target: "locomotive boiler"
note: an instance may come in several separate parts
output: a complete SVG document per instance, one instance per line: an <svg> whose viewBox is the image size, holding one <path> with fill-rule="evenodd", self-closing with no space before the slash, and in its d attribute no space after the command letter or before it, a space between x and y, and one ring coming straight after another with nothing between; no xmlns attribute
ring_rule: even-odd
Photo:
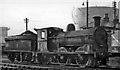
<svg viewBox="0 0 120 70"><path fill-rule="evenodd" d="M23 62L24 61L30 62L37 63L44 65L51 64L70 65L88 66L93 66L106 65L107 56L108 48L107 41L108 39L106 29L105 31L104 27L100 26L100 18L102 17L97 16L95 17L94 18L95 22L95 26L94 27L86 28L81 30L77 30L76 32L74 25L73 24L69 24L66 32L62 29L57 27L50 27L46 28L36 29L35 30L37 33L37 35L32 33L31 35L31 32L26 34L26 32L20 35L15 36L11 38L11 37L6 38L7 45L6 50L7 53L8 51L8 57L11 61L15 61L15 60ZM24 40L30 42L30 44L27 43L29 42L24 42Z"/></svg>

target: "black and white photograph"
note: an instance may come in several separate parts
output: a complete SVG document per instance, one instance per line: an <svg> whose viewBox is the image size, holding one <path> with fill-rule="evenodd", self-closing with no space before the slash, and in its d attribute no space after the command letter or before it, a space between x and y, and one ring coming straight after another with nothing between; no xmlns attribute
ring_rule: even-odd
<svg viewBox="0 0 120 70"><path fill-rule="evenodd" d="M0 0L0 70L120 70L120 0Z"/></svg>

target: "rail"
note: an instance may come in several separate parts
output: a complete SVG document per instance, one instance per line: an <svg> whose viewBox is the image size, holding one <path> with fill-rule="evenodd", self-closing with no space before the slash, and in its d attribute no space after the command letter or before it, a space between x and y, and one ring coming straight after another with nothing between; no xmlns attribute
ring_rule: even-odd
<svg viewBox="0 0 120 70"><path fill-rule="evenodd" d="M90 66L86 67L76 67L67 65L67 66L51 65L45 66L37 64L22 64L8 63L0 63L0 69L3 70L24 70L25 69L34 70L38 69L43 70L120 70L120 68L113 68L104 66L98 67L88 67Z"/></svg>

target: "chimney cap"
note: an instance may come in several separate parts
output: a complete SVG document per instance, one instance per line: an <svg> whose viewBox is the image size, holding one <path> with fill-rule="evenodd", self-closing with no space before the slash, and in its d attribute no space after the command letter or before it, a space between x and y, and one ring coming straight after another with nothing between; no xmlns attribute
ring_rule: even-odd
<svg viewBox="0 0 120 70"><path fill-rule="evenodd" d="M102 18L99 16L95 16L92 18Z"/></svg>

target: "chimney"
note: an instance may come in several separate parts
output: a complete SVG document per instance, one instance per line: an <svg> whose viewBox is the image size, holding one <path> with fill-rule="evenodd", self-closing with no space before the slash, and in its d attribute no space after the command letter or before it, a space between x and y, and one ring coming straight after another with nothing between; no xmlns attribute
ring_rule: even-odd
<svg viewBox="0 0 120 70"><path fill-rule="evenodd" d="M101 17L99 16L95 16L93 17L94 21L94 27L96 27L100 26L100 21Z"/></svg>
<svg viewBox="0 0 120 70"><path fill-rule="evenodd" d="M105 15L103 19L103 22L106 22L104 23L109 22L109 20L108 13L105 13Z"/></svg>

